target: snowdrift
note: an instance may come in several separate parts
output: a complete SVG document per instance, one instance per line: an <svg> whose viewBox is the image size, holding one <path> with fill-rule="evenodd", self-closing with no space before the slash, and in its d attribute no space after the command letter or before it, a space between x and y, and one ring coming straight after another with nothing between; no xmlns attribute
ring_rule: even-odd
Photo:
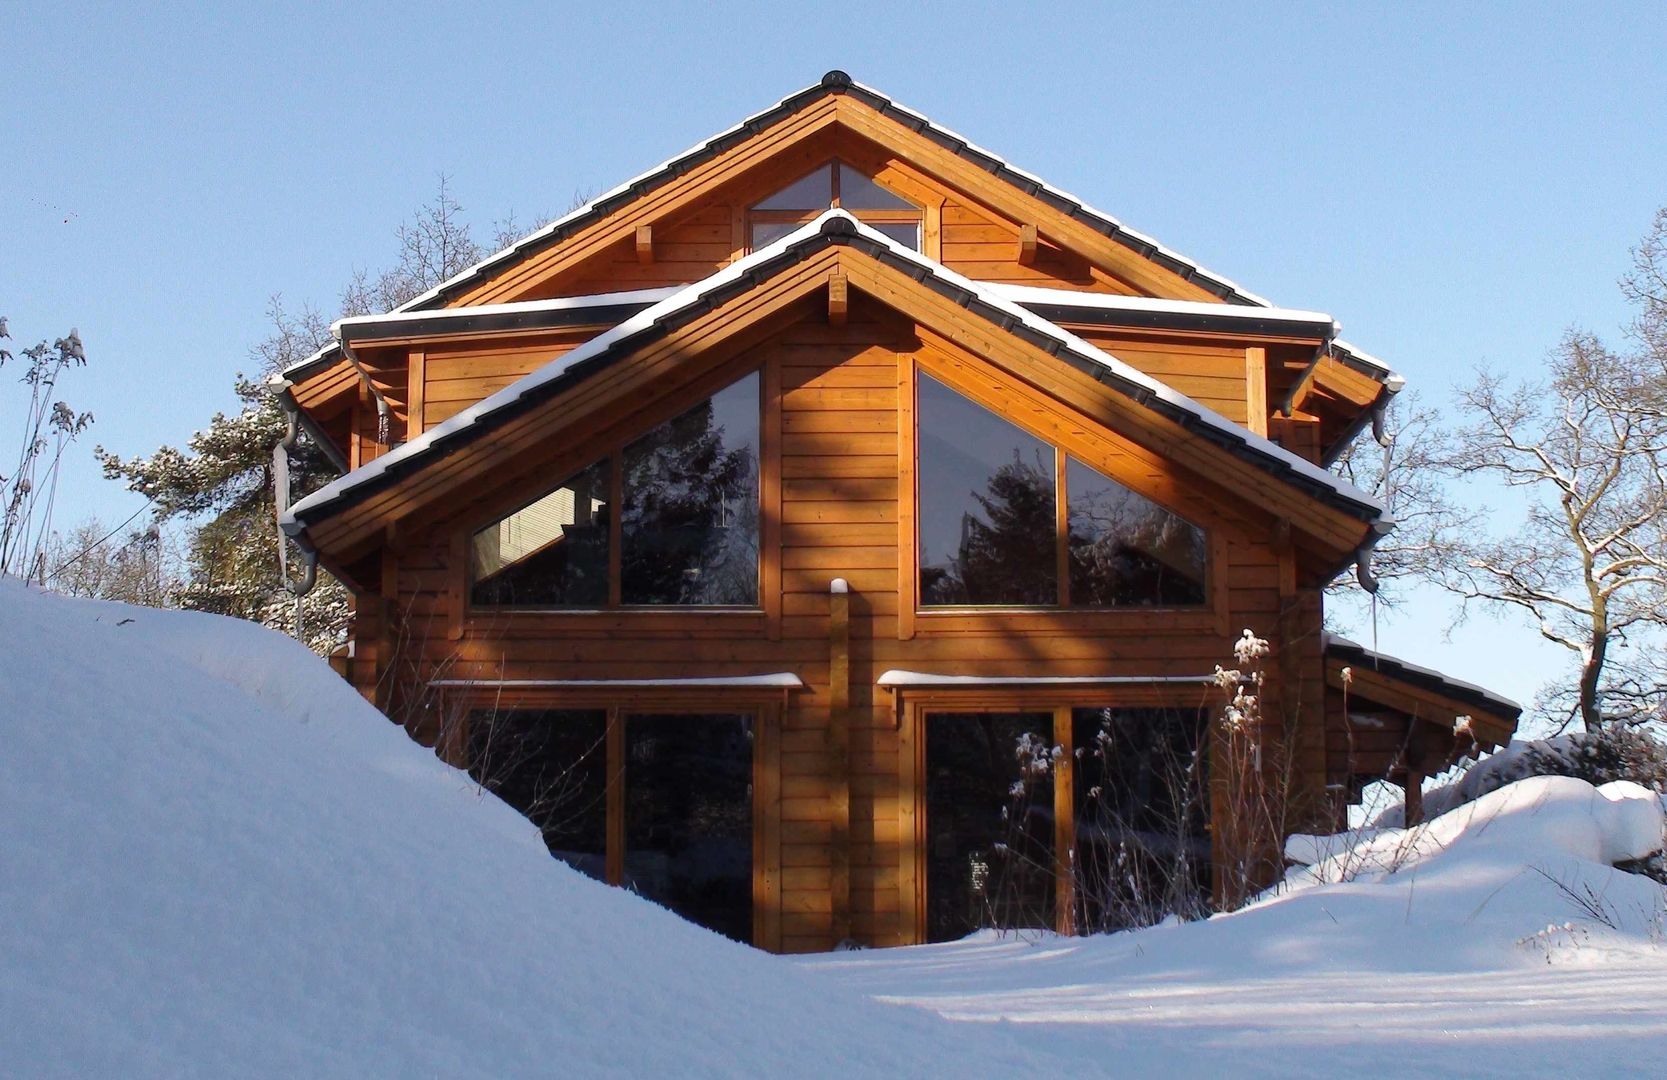
<svg viewBox="0 0 1667 1080"><path fill-rule="evenodd" d="M921 1011L891 1008L693 926L634 896L593 883L548 857L533 826L404 737L307 651L287 638L232 619L55 598L0 579L0 967L0 1061L11 1076L682 1075L1014 1073L1056 1066L1051 1053L1021 1046L999 1028L965 1029Z"/></svg>

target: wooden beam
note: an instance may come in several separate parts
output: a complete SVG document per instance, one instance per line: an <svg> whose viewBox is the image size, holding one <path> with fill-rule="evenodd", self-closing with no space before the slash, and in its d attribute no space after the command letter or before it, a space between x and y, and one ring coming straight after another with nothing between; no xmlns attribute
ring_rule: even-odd
<svg viewBox="0 0 1667 1080"><path fill-rule="evenodd" d="M627 753L624 711L616 705L607 709L605 741L606 745L605 846L605 879L608 884L617 886L623 883L626 834L626 759Z"/></svg>
<svg viewBox="0 0 1667 1080"><path fill-rule="evenodd" d="M1056 873L1056 930L1067 937L1074 933L1075 905L1074 884L1076 829L1074 813L1074 785L1073 708L1068 705L1055 706L1053 718L1053 740L1058 751L1053 759L1054 805L1055 834L1054 843L1054 858Z"/></svg>
<svg viewBox="0 0 1667 1080"><path fill-rule="evenodd" d="M408 393L406 441L418 437L424 430L424 416L426 385L426 352L421 349L412 349L408 354Z"/></svg>
<svg viewBox="0 0 1667 1080"><path fill-rule="evenodd" d="M844 274L836 273L829 277L828 292L828 321L831 326L846 326L849 308L848 287L848 279Z"/></svg>
<svg viewBox="0 0 1667 1080"><path fill-rule="evenodd" d="M846 580L836 578L830 584L830 714L827 732L829 776L831 944L837 946L851 937L850 868L850 770L849 763L850 729L850 595Z"/></svg>
<svg viewBox="0 0 1667 1080"><path fill-rule="evenodd" d="M1267 367L1267 350L1264 346L1246 347L1245 354L1247 423L1249 427L1255 434L1266 437L1268 432Z"/></svg>
<svg viewBox="0 0 1667 1080"><path fill-rule="evenodd" d="M652 264L654 256L652 226L648 225L640 225L635 230L635 250L638 263L645 266Z"/></svg>
<svg viewBox="0 0 1667 1080"><path fill-rule="evenodd" d="M1038 227L1034 224L1023 224L1020 229L1018 259L1019 265L1030 266L1036 262L1038 247Z"/></svg>

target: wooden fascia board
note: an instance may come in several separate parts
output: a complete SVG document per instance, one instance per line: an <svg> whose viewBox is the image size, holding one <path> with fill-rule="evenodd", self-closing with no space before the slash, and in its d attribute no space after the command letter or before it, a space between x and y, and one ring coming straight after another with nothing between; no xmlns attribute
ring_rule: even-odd
<svg viewBox="0 0 1667 1080"><path fill-rule="evenodd" d="M569 391L532 408L495 428L489 440L478 440L466 449L454 451L369 497L307 527L307 538L320 549L348 549L375 535L388 521L411 516L471 479L502 469L511 470L528 449L561 434L548 423L551 410L559 410L569 416L584 416L619 403L664 372L747 332L751 327L802 298L826 287L829 274L838 264L843 248L831 247L814 253L794 266L677 329L655 339L630 356L578 384Z"/></svg>
<svg viewBox="0 0 1667 1080"><path fill-rule="evenodd" d="M549 338L580 342L612 328L616 323L600 322L599 323L569 324L536 328L511 328L498 330L427 334L395 337L377 338L364 344L378 349L389 347L424 347L456 343L467 340L470 344L522 339L526 339L529 344L536 344L540 339Z"/></svg>
<svg viewBox="0 0 1667 1080"><path fill-rule="evenodd" d="M306 411L313 412L343 396L354 393L359 383L359 376L345 360L341 360L327 370L290 386L289 391L297 406Z"/></svg>
<svg viewBox="0 0 1667 1080"><path fill-rule="evenodd" d="M500 273L459 294L445 306L457 307L515 300L534 286L568 271L594 257L604 255L610 247L635 237L635 229L674 215L793 144L834 124L838 98L824 98L729 150L690 169L688 173L615 211L555 246L512 265Z"/></svg>
<svg viewBox="0 0 1667 1080"><path fill-rule="evenodd" d="M1460 716L1470 716L1483 742L1498 745L1508 742L1517 726L1514 719L1470 702L1464 702L1406 682L1391 674L1375 670L1363 662L1348 662L1331 656L1326 663L1328 686L1346 693L1350 697L1390 709L1414 720L1448 727ZM1350 668L1350 678L1346 683L1341 674L1344 667Z"/></svg>
<svg viewBox="0 0 1667 1080"><path fill-rule="evenodd" d="M1220 296L1166 270L1087 225L1003 181L852 97L836 97L841 123L1005 217L1017 227L1038 222L1042 234L1061 247L1083 258L1091 265L1130 283L1153 297L1220 303Z"/></svg>
<svg viewBox="0 0 1667 1080"><path fill-rule="evenodd" d="M1107 388L1039 348L981 319L967 319L965 309L916 281L867 257L851 258L847 255L842 262L851 285L915 318L942 337L983 358L1039 390L1087 414L1124 437L1199 475L1230 477L1261 501L1264 508L1290 518L1302 531L1339 556L1356 550L1371 528L1366 522L1323 504Z"/></svg>

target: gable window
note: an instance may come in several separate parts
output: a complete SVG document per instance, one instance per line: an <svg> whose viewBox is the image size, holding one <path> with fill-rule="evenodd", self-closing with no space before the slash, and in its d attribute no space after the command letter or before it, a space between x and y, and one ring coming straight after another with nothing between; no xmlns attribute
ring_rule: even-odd
<svg viewBox="0 0 1667 1080"><path fill-rule="evenodd" d="M474 533L471 538L472 603L486 606L602 607L608 599L610 462L604 459L559 484L553 490L506 517Z"/></svg>
<svg viewBox="0 0 1667 1080"><path fill-rule="evenodd" d="M759 378L751 374L627 446L623 453L622 562L622 603L629 604L755 605L758 599L759 495Z"/></svg>
<svg viewBox="0 0 1667 1080"><path fill-rule="evenodd" d="M840 208L904 246L920 250L922 209L893 193L852 167L840 162L830 162L757 203L748 209L749 243L752 250L762 248L802 226L830 208Z"/></svg>
<svg viewBox="0 0 1667 1080"><path fill-rule="evenodd" d="M919 596L922 607L976 606L1187 607L1206 603L1207 537L1202 529L1080 461L1054 447L924 373L917 379Z"/></svg>
<svg viewBox="0 0 1667 1080"><path fill-rule="evenodd" d="M760 379L754 372L662 424L563 481L540 497L471 534L468 553L470 602L479 607L598 609L618 605L757 606L759 594L759 473Z"/></svg>

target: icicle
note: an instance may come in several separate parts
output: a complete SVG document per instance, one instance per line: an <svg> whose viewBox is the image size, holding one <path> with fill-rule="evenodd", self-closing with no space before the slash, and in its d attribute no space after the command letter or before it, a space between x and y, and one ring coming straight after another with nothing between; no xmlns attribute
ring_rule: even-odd
<svg viewBox="0 0 1667 1080"><path fill-rule="evenodd" d="M379 410L377 428L377 441L380 446L388 446L390 437L390 417L386 411Z"/></svg>

